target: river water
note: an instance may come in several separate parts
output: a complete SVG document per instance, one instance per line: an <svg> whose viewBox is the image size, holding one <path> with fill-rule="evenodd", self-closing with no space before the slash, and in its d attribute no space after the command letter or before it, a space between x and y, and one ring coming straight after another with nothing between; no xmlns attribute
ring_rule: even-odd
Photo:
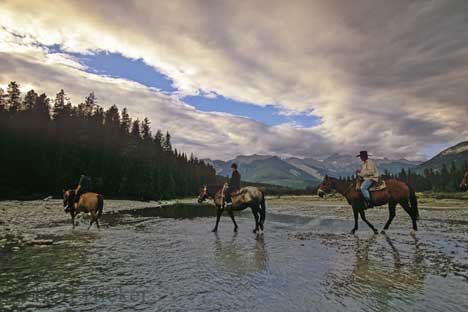
<svg viewBox="0 0 468 312"><path fill-rule="evenodd" d="M253 220L251 213L246 211L237 216L240 231L235 234L229 217L223 217L218 234L210 233L215 221L206 211L198 212L196 207L182 213L158 213L157 209L143 209L104 215L101 231L80 226L74 232L66 222L46 224L41 228L43 235L54 238L54 244L29 246L15 251L7 248L0 249L0 311L468 311L468 224L465 211L433 210L420 211L423 218L416 239L409 235L409 219L400 209L392 229L385 235L375 235L361 222L357 235L347 234L353 224L350 210L346 208L290 204L285 206L271 206L267 213L266 229L263 235L252 234ZM379 226L385 222L386 211L369 212L369 219Z"/></svg>

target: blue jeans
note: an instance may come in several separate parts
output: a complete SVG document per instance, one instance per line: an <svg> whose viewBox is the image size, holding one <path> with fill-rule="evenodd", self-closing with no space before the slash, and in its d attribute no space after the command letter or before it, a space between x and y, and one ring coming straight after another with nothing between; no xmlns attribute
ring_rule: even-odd
<svg viewBox="0 0 468 312"><path fill-rule="evenodd" d="M367 201L370 201L370 193L368 189L371 187L374 182L375 181L368 179L370 180L364 180L361 185L360 189L364 197Z"/></svg>

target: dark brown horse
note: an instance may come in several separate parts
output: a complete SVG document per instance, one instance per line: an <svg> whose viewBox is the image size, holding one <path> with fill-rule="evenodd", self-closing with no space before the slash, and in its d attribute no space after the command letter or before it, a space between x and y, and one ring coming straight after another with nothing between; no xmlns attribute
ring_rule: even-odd
<svg viewBox="0 0 468 312"><path fill-rule="evenodd" d="M199 203L212 198L217 209L217 215L216 224L212 232L217 232L219 221L224 209L226 209L234 225L234 231L237 232L238 226L235 220L233 211L240 211L250 207L255 219L255 226L253 233L259 232L264 230L264 224L266 213L265 197L263 192L255 187L244 187L238 192L232 195L232 205L225 208L223 204L223 196L224 186L205 186L201 188L198 200Z"/></svg>
<svg viewBox="0 0 468 312"><path fill-rule="evenodd" d="M459 187L460 187L461 190L465 190L468 191L468 169L465 173L463 178L461 182Z"/></svg>
<svg viewBox="0 0 468 312"><path fill-rule="evenodd" d="M383 205L388 203L389 211L389 217L382 231L382 235L389 227L396 214L396 207L399 203L410 217L412 221L413 230L410 234L414 235L417 230L417 220L419 216L416 196L414 191L407 183L394 179L385 179L386 188L382 190L371 192L371 199L375 206ZM358 228L358 218L360 214L362 220L377 234L378 232L372 224L366 219L365 212L365 204L361 192L356 189L356 182L351 182L341 181L335 178L326 176L320 185L318 191L318 195L322 197L326 194L334 190L343 195L351 206L353 210L355 223L354 228L350 231L353 235Z"/></svg>
<svg viewBox="0 0 468 312"><path fill-rule="evenodd" d="M90 213L91 219L88 229L89 230L95 221L99 230L100 227L98 219L101 217L103 209L104 203L102 195L96 193L88 192L81 195L78 203L74 203L75 193L75 189L63 190L63 201L64 207L68 208L72 219L73 229L75 228L75 224L74 219L77 214L81 212Z"/></svg>

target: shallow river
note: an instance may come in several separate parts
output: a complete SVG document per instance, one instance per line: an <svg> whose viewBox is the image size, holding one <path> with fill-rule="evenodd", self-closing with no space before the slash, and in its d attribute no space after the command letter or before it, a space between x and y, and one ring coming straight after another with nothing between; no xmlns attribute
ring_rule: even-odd
<svg viewBox="0 0 468 312"><path fill-rule="evenodd" d="M409 219L400 208L391 230L385 235L373 235L361 221L358 235L347 234L352 226L351 211L346 208L290 204L273 206L267 212L266 230L263 235L253 235L253 218L248 210L237 216L240 231L235 234L229 217L223 216L218 235L209 232L215 223L212 217L186 218L197 215L196 210L182 213L179 219L169 218L178 214L160 216L157 209L138 210L104 215L100 233L94 228L88 232L83 224L73 232L69 224L62 222L47 225L41 230L55 239L54 245L27 246L16 251L5 248L0 250L0 310L39 311L251 311L468 311L468 224L465 211L461 213L449 210L421 210L422 219L416 240L409 235ZM387 216L384 208L369 213L369 220L380 228Z"/></svg>

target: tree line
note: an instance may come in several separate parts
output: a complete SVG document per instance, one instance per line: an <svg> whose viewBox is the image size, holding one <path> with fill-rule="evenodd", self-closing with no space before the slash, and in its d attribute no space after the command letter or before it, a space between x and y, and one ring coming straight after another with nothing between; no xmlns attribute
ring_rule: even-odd
<svg viewBox="0 0 468 312"><path fill-rule="evenodd" d="M464 174L468 169L468 160L465 160L463 165L457 166L455 162L451 162L449 166L443 164L440 170L435 170L431 168L426 168L420 173L415 170L402 168L398 174L391 174L386 170L381 177L386 178L396 178L406 182L412 186L417 192L431 191L436 192L459 192L460 190L459 186ZM354 175L353 177L340 178L344 180L350 181L355 179Z"/></svg>
<svg viewBox="0 0 468 312"><path fill-rule="evenodd" d="M22 95L19 84L12 80L6 91L0 89L0 198L22 198L52 195L59 195L63 188L76 187L80 174L85 174L91 177L94 190L112 197L148 199L168 199L197 194L200 185L215 182L216 176L214 168L193 156L184 153L172 147L170 134L157 130L153 135L148 118L133 120L125 107L121 111L114 104L106 110L98 104L98 100L92 92L79 105L73 105L62 89L51 100L45 93L39 94L32 90Z"/></svg>

